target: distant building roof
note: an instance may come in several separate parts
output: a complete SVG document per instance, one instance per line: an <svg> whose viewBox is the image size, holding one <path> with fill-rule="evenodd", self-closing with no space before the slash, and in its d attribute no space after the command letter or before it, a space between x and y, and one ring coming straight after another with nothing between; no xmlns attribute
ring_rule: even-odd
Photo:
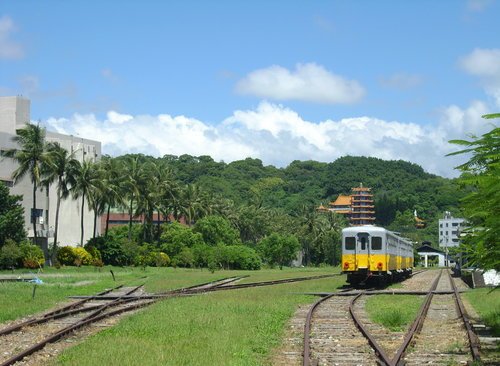
<svg viewBox="0 0 500 366"><path fill-rule="evenodd" d="M425 244L418 248L417 247L417 252L420 253L426 252L427 253L431 252L435 253L444 254L444 252L438 249L434 248L427 244Z"/></svg>
<svg viewBox="0 0 500 366"><path fill-rule="evenodd" d="M339 195L335 201L331 203L330 204L330 205L335 206L350 206L351 204L351 196L347 195Z"/></svg>

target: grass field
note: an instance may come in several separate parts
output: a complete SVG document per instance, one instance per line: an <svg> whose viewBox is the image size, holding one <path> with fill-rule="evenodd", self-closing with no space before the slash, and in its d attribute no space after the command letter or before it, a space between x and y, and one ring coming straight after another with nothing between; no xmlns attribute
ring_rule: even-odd
<svg viewBox="0 0 500 366"><path fill-rule="evenodd" d="M300 293L315 291L333 291L345 283L345 277L338 277L267 287L219 292L185 298L168 299L124 319L115 327L104 331L62 354L53 364L70 365L133 365L137 364L148 365L168 364L177 365L260 365L268 363L269 352L279 344L286 323L299 304L312 302L315 298ZM3 320L11 319L49 308L62 301L69 295L95 293L122 283L129 285L144 283L147 291L156 292L193 285L236 275L250 275L241 282L257 282L276 279L311 276L336 273L339 269L329 268L311 268L251 271L219 271L212 274L208 271L165 268L131 269L113 268L117 281L113 282L108 267L99 272L91 268L64 268L59 270L50 269L39 275L45 284L38 285L35 300L31 299L33 284L23 283L0 283L0 311Z"/></svg>
<svg viewBox="0 0 500 366"><path fill-rule="evenodd" d="M493 335L500 338L500 289L496 289L494 290L486 288L479 288L469 291L462 295L467 299L478 313L486 325L492 328Z"/></svg>
<svg viewBox="0 0 500 366"><path fill-rule="evenodd" d="M137 313L126 317L115 327L107 329L64 352L51 363L58 365L264 365L270 364L270 354L280 343L287 322L300 304L312 303L316 298L302 293L309 292L330 292L345 284L345 276L273 286L217 292L189 297L167 299ZM0 283L0 322L48 309L63 301L70 295L92 294L122 284L129 286L144 283L147 291L158 292L197 284L237 275L251 275L240 282L255 282L286 278L311 276L338 272L338 268L310 268L251 271L220 271L212 273L206 270L198 270L163 268L112 268L117 278L114 282L107 267L99 271L89 268L75 268L49 269L38 275L45 283L37 286L35 299L31 299L33 284L23 283ZM368 308L377 311L382 323L394 329L400 329L413 320L421 302L420 296L379 295L368 298ZM479 313L498 325L500 297L498 290L488 295L484 289L472 291L466 294ZM0 274L13 276L9 271Z"/></svg>
<svg viewBox="0 0 500 366"><path fill-rule="evenodd" d="M423 301L423 296L405 295L377 295L375 296L369 296L366 302L366 310L371 320L382 325L392 331L401 331L406 329L414 320Z"/></svg>

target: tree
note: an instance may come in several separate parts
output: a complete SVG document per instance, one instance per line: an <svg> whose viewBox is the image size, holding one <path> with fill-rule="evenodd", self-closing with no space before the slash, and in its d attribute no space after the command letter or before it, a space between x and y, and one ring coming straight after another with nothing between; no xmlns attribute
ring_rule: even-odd
<svg viewBox="0 0 500 366"><path fill-rule="evenodd" d="M296 237L292 235L281 235L274 233L269 236L261 240L258 245L258 249L262 257L271 266L278 264L280 269L285 265L289 265L291 261L295 259L300 248L300 245Z"/></svg>
<svg viewBox="0 0 500 366"><path fill-rule="evenodd" d="M20 203L21 199L21 196L13 196L9 194L9 190L5 184L0 183L0 247L2 247L5 243L9 239L19 243L26 238L26 233L24 227L24 210Z"/></svg>
<svg viewBox="0 0 500 366"><path fill-rule="evenodd" d="M237 230L230 225L229 221L220 216L206 216L198 221L195 225L193 231L201 234L205 243L209 245L214 246L218 244L227 245L241 244L240 236Z"/></svg>
<svg viewBox="0 0 500 366"><path fill-rule="evenodd" d="M106 218L105 237L108 237L109 223L109 219L111 207L119 206L124 204L124 200L123 189L120 188L124 182L123 175L123 167L119 160L107 156L103 156L98 167L101 171L103 195L104 205L106 205Z"/></svg>
<svg viewBox="0 0 500 366"><path fill-rule="evenodd" d="M48 162L49 156L46 150L45 136L46 134L45 129L39 126L28 123L24 128L16 130L16 136L12 137L12 141L18 144L20 148L15 148L2 152L2 156L13 159L19 166L12 174L15 183L28 174L33 185L33 208L31 217L33 225L34 235L34 242L37 243L36 220L36 194L42 178L42 165Z"/></svg>
<svg viewBox="0 0 500 366"><path fill-rule="evenodd" d="M74 176L74 184L71 188L71 192L74 198L77 199L81 197L82 204L81 205L81 233L80 246L83 246L84 228L84 208L86 199L90 202L93 190L99 187L100 182L95 163L89 160L84 160L80 164L79 160L74 164L72 173Z"/></svg>
<svg viewBox="0 0 500 366"><path fill-rule="evenodd" d="M48 186L56 181L56 193L57 191L55 220L54 237L52 254L54 261L57 250L57 244L59 220L59 215L61 199L66 199L69 195L69 189L72 183L74 185L74 174L77 162L72 155L57 142L52 142L47 145L47 151L50 157L44 167L45 176L44 179L44 184Z"/></svg>
<svg viewBox="0 0 500 366"><path fill-rule="evenodd" d="M131 240L132 228L132 222L134 214L134 203L136 206L139 199L140 193L140 188L142 184L144 184L145 179L144 162L144 156L140 155L136 155L134 156L128 156L124 162L124 172L126 192L127 192L126 196L129 203L128 207L129 215L129 235L128 239Z"/></svg>
<svg viewBox="0 0 500 366"><path fill-rule="evenodd" d="M469 263L478 265L485 269L491 269L500 270L500 225L500 128L495 126L492 130L479 137L472 136L472 140L453 140L449 142L466 147L466 148L448 155L454 155L468 153L472 154L471 158L465 163L457 167L462 173L459 181L465 186L473 188L472 192L465 197L462 202L468 226L462 246L465 256ZM500 113L482 116L487 119L500 118Z"/></svg>

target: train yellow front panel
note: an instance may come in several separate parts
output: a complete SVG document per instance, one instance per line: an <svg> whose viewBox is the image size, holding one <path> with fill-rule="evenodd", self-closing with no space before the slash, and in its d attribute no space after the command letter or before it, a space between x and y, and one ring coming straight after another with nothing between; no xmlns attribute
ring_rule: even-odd
<svg viewBox="0 0 500 366"><path fill-rule="evenodd" d="M354 271L356 270L356 266L355 259L356 255L354 254L343 254L342 257L342 270L345 271Z"/></svg>
<svg viewBox="0 0 500 366"><path fill-rule="evenodd" d="M371 254L370 257L370 265L369 269L372 271L386 271L387 269L387 261L386 263L387 258L386 254Z"/></svg>

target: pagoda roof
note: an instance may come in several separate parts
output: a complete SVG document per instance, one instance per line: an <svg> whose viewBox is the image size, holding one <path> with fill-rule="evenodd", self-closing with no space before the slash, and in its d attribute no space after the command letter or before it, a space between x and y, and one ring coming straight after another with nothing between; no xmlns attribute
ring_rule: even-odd
<svg viewBox="0 0 500 366"><path fill-rule="evenodd" d="M335 201L330 203L330 205L335 206L342 206L351 205L351 196L345 195L339 195Z"/></svg>

